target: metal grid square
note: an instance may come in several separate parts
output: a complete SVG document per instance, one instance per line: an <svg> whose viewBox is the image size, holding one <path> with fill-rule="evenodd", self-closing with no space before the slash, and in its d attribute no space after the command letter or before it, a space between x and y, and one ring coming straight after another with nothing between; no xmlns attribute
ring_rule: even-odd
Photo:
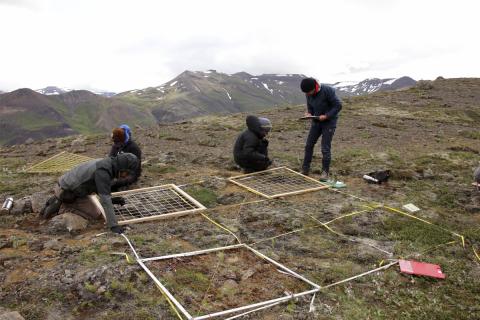
<svg viewBox="0 0 480 320"><path fill-rule="evenodd" d="M206 209L203 205L175 185L170 184L159 186L132 190L120 192L112 193L112 197L122 196L125 200L125 205L114 205L114 210L119 224L126 224L139 222L158 219L186 214ZM97 200L97 205L104 214L103 208Z"/></svg>
<svg viewBox="0 0 480 320"><path fill-rule="evenodd" d="M301 174L285 167L280 167L272 169L244 175L229 178L229 181L252 192L267 198L273 198L290 195L308 192L328 188L330 187L314 179Z"/></svg>
<svg viewBox="0 0 480 320"><path fill-rule="evenodd" d="M58 173L65 172L76 166L80 164L94 159L92 158L76 154L70 153L64 151L48 159L36 164L25 170L25 172L30 173Z"/></svg>
<svg viewBox="0 0 480 320"><path fill-rule="evenodd" d="M312 295L319 291L321 287L313 282L298 274L247 245L243 244L203 250L158 257L139 259L136 260L146 272L175 306L188 319L200 320L220 317L224 318L227 314L237 314L236 318L241 312L245 312L244 314L270 307L277 304L306 295ZM193 317L162 283L146 264L162 260L191 257L194 256L207 254L220 251L232 250L235 249L245 249L250 251L260 259L262 259L273 265L280 272L293 277L309 285L312 289L306 291L295 293L289 293L281 297L259 302L252 304L212 313Z"/></svg>

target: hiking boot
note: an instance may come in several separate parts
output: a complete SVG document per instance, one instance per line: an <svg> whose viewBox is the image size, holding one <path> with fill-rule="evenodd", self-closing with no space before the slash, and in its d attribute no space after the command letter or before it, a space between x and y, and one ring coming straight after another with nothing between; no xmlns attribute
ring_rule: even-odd
<svg viewBox="0 0 480 320"><path fill-rule="evenodd" d="M324 182L328 181L329 177L329 173L326 171L322 171L320 175L320 176L319 180Z"/></svg>
<svg viewBox="0 0 480 320"><path fill-rule="evenodd" d="M58 213L60 209L62 202L62 201L55 196L51 196L47 201L40 213L41 218L45 219L49 219Z"/></svg>
<svg viewBox="0 0 480 320"><path fill-rule="evenodd" d="M306 168L302 168L301 170L301 174L307 176L309 176L310 172L310 169Z"/></svg>
<svg viewBox="0 0 480 320"><path fill-rule="evenodd" d="M110 229L113 233L122 234L124 233L126 229L125 228L124 226L117 225L110 228Z"/></svg>

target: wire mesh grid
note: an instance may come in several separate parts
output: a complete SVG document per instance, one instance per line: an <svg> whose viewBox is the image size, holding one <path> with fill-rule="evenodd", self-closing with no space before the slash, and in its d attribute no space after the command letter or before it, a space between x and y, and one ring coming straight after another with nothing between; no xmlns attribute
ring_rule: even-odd
<svg viewBox="0 0 480 320"><path fill-rule="evenodd" d="M205 209L205 207L186 193L174 185L165 185L149 188L139 189L122 192L113 193L111 197L122 196L125 200L125 205L114 205L115 214L119 223L137 222L162 218L171 214L187 213Z"/></svg>
<svg viewBox="0 0 480 320"><path fill-rule="evenodd" d="M303 175L285 167L281 167L255 173L229 178L230 181L253 192L268 198L273 198L292 194L296 194L311 191L328 188L328 186L316 180Z"/></svg>
<svg viewBox="0 0 480 320"><path fill-rule="evenodd" d="M94 159L92 158L76 154L70 153L64 151L52 157L34 165L27 169L26 170L27 173L53 173L64 172L69 170L77 165Z"/></svg>

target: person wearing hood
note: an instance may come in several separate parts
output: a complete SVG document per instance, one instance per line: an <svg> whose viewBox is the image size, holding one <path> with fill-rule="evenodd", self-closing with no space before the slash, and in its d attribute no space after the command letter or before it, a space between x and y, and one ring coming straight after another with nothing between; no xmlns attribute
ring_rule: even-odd
<svg viewBox="0 0 480 320"><path fill-rule="evenodd" d="M337 97L334 88L320 83L316 80L312 78L304 78L301 82L301 90L306 94L307 105L306 116L313 116L311 126L306 142L304 159L302 167L302 174L309 175L311 162L312 160L314 147L320 137L322 137L321 141L322 163L322 170L320 180L326 181L329 177L330 164L331 160L331 144L335 131L339 112L342 108L341 100Z"/></svg>
<svg viewBox="0 0 480 320"><path fill-rule="evenodd" d="M112 186L112 191L117 191L124 187L132 184L137 181L141 174L141 168L142 154L141 150L134 140L132 139L132 135L130 127L126 124L122 124L121 126L112 130L112 140L113 144L110 151L109 156L113 157L121 153L132 153L137 157L138 161L138 166L135 174L124 179L117 179Z"/></svg>
<svg viewBox="0 0 480 320"><path fill-rule="evenodd" d="M92 219L99 219L102 214L89 196L94 193L98 195L105 214L108 228L113 232L118 233L123 233L124 229L118 225L114 212L113 204L125 205L125 200L120 197L111 198L111 188L112 182L116 179L125 179L129 176L135 174L138 166L138 160L136 156L130 153L122 153L114 157L109 157L102 159L94 159L79 165L73 168L60 177L57 184L54 189L54 195L49 199L40 213L42 218L48 219L59 213L70 212Z"/></svg>
<svg viewBox="0 0 480 320"><path fill-rule="evenodd" d="M246 119L247 129L242 132L238 137L235 143L233 153L235 162L243 169L245 173L248 173L260 171L267 169L272 163L268 156L268 141L266 137L272 127L270 120L266 118L260 118L249 114Z"/></svg>

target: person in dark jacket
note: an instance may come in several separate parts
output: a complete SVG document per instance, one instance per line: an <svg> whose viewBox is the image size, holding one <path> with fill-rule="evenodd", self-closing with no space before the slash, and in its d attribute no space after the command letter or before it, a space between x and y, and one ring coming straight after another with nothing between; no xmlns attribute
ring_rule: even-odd
<svg viewBox="0 0 480 320"><path fill-rule="evenodd" d="M261 171L267 169L272 163L268 156L268 141L266 137L272 127L271 122L266 118L259 118L250 114L246 119L247 129L242 132L238 137L235 143L233 152L235 161L244 171L246 173Z"/></svg>
<svg viewBox="0 0 480 320"><path fill-rule="evenodd" d="M41 211L41 217L48 219L57 214L60 210L72 212L88 218L97 218L101 217L102 213L95 204L95 200L89 195L97 193L107 221L107 226L112 232L119 233L123 233L124 229L118 225L117 220L114 213L113 204L118 204L123 205L126 201L121 197L111 198L111 184L114 179L126 179L130 175L135 174L138 164L138 160L136 156L130 153L122 153L117 156L91 160L75 167L60 177L57 184L54 189L54 195L47 202L45 206Z"/></svg>
<svg viewBox="0 0 480 320"><path fill-rule="evenodd" d="M310 167L312 159L314 147L321 135L322 169L320 180L324 181L328 180L331 160L331 144L335 131L339 112L342 108L341 100L337 97L334 88L320 83L316 80L312 78L304 78L301 82L301 90L306 94L307 106L306 116L314 116L306 142L304 159L302 167L302 173L308 175L310 171Z"/></svg>
<svg viewBox="0 0 480 320"><path fill-rule="evenodd" d="M124 124L119 127L112 130L112 138L113 144L109 156L115 156L121 153L132 153L137 157L139 165L134 175L130 176L125 179L116 179L112 186L112 191L117 191L126 186L129 186L137 181L141 174L141 167L142 155L141 150L134 140L132 139L132 135L131 130L129 126Z"/></svg>

